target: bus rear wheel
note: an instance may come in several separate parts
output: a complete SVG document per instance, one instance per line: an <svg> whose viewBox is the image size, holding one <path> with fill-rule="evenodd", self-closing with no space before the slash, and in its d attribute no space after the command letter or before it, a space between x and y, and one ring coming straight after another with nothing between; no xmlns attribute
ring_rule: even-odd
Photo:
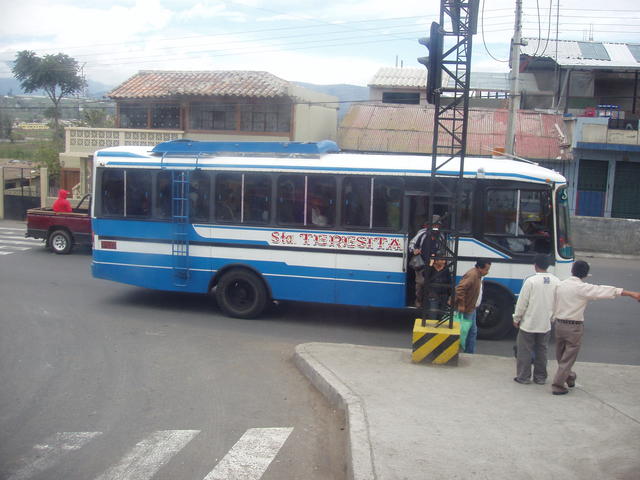
<svg viewBox="0 0 640 480"><path fill-rule="evenodd" d="M236 269L225 273L218 283L215 292L216 299L219 307L228 316L239 318L254 318L260 314L265 308L267 301L267 292L264 283L253 273L246 270Z"/></svg>
<svg viewBox="0 0 640 480"><path fill-rule="evenodd" d="M491 284L485 284L483 287L483 297L482 302L477 311L477 315L478 337L485 339L501 339L513 329L512 317L514 309L514 302L512 297L504 290L498 286Z"/></svg>

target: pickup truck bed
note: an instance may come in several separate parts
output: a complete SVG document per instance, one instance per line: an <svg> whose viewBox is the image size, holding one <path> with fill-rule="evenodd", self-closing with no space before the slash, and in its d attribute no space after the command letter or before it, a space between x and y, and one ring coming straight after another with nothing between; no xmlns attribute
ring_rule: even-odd
<svg viewBox="0 0 640 480"><path fill-rule="evenodd" d="M47 245L57 254L68 254L75 245L91 245L92 239L91 219L87 208L75 208L70 212L55 212L50 208L35 208L27 210L27 231L24 237L28 237L45 240ZM85 199L84 197L77 205L80 207Z"/></svg>

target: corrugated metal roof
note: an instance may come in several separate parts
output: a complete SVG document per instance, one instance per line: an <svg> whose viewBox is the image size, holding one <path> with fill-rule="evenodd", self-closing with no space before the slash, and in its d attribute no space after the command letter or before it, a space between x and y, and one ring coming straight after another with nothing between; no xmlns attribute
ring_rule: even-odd
<svg viewBox="0 0 640 480"><path fill-rule="evenodd" d="M369 87L382 88L426 88L426 82L427 72L426 68L409 68L383 67L378 70L368 85ZM470 78L470 89L474 90L507 92L510 90L509 79L509 73L503 72L472 72ZM530 73L521 73L519 83L522 91L533 92L538 91L537 84L534 75ZM443 74L442 83L444 87L453 87L453 80L448 74Z"/></svg>
<svg viewBox="0 0 640 480"><path fill-rule="evenodd" d="M381 67L369 83L368 87L414 87L421 88L426 86L426 78L427 72L426 68L411 68Z"/></svg>
<svg viewBox="0 0 640 480"><path fill-rule="evenodd" d="M521 54L538 57L545 57L553 59L562 67L578 67L582 66L596 69L599 68L623 68L640 69L640 62L635 59L629 48L632 44L622 43L590 42L559 40L560 41L532 38L526 38L527 45L521 47ZM608 55L609 59L596 59L584 54L580 48L580 42L594 46L602 45Z"/></svg>
<svg viewBox="0 0 640 480"><path fill-rule="evenodd" d="M350 150L414 153L432 153L433 121L433 107L406 105L367 105L353 105L340 124L338 135L340 148ZM560 147L561 139L556 127L563 128L562 115L527 111L519 111L516 125L516 154L531 159L555 159L561 154ZM467 155L475 155L488 156L495 147L504 147L508 114L506 110L470 109L469 114L467 142Z"/></svg>
<svg viewBox="0 0 640 480"><path fill-rule="evenodd" d="M257 71L141 71L113 90L108 96L113 99L157 98L172 97L183 95L196 96L221 96L262 97L262 98L287 96L289 83L267 72Z"/></svg>

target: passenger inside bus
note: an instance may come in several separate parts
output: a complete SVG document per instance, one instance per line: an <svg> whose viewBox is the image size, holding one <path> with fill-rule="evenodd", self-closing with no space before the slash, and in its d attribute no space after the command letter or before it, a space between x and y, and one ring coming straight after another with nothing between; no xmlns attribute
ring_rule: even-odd
<svg viewBox="0 0 640 480"><path fill-rule="evenodd" d="M240 220L237 218L236 211L238 210L236 207L237 203L234 193L231 189L228 189L222 193L221 198L217 203L216 208L216 218L219 220L231 221L236 220Z"/></svg>
<svg viewBox="0 0 640 480"><path fill-rule="evenodd" d="M324 214L325 210L324 203L320 198L316 197L312 197L310 200L311 210L311 224L318 226L328 226L328 221L327 216Z"/></svg>

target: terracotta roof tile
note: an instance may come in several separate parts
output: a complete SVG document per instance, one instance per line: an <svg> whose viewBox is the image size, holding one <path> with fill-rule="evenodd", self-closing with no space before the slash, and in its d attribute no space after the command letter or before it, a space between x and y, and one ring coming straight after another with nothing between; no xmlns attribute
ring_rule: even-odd
<svg viewBox="0 0 640 480"><path fill-rule="evenodd" d="M194 96L229 96L269 98L287 96L290 83L267 72L257 71L141 71L109 93L109 97L113 99L132 99L174 97L183 95Z"/></svg>

